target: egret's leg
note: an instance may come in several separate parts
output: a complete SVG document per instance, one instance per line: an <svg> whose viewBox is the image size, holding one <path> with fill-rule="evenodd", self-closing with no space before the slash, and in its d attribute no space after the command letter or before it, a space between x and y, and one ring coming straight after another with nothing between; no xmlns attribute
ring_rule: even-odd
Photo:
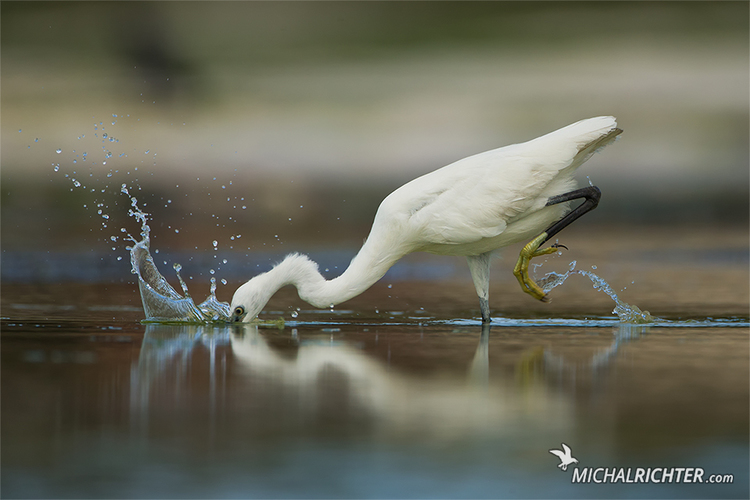
<svg viewBox="0 0 750 500"><path fill-rule="evenodd" d="M482 318L482 323L487 324L491 322L489 302L487 297L479 297L481 314Z"/></svg>
<svg viewBox="0 0 750 500"><path fill-rule="evenodd" d="M599 201L601 196L601 192L597 186L590 186L549 198L545 206L549 206L570 201L576 199L585 198L584 202L576 208L567 214L559 221L555 223L545 230L546 235L545 242L580 217L597 207Z"/></svg>
<svg viewBox="0 0 750 500"><path fill-rule="evenodd" d="M549 198L547 206L553 205L581 198L585 198L584 202L526 245L522 250L513 272L521 285L523 291L542 301L548 301L545 292L528 276L528 267L531 258L556 252L561 245L554 245L548 248L539 250L539 247L574 221L597 206L602 193L596 186L590 186Z"/></svg>
<svg viewBox="0 0 750 500"><path fill-rule="evenodd" d="M477 294L479 298L482 318L482 323L488 323L491 321L490 314L489 302L488 298L489 294L490 266L491 256L491 251L477 256L467 256L467 260Z"/></svg>

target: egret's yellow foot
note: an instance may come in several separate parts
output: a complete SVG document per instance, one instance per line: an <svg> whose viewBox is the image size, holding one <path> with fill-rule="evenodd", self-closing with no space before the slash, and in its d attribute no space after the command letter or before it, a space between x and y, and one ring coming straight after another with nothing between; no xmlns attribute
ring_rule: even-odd
<svg viewBox="0 0 750 500"><path fill-rule="evenodd" d="M538 248L547 238L547 233L544 232L526 245L521 251L517 262L514 268L513 273L520 283L522 290L538 300L545 302L550 301L544 292L530 277L528 273L528 269L531 258L556 252L558 248L557 244L542 250Z"/></svg>

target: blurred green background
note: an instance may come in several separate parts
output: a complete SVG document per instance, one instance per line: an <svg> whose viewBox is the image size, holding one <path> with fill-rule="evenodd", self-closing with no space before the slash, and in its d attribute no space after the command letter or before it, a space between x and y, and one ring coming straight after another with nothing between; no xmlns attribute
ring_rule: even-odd
<svg viewBox="0 0 750 500"><path fill-rule="evenodd" d="M749 71L748 2L403 2L2 2L2 244L4 252L99 250L123 255L121 226L136 235L137 227L127 216L128 201L118 190L124 182L154 216L153 235L162 248L209 251L215 239L223 249L284 252L320 246L359 247L381 199L403 182L470 154L531 138L586 117L611 113L625 131L620 140L579 170L582 184L588 175L604 192L600 208L588 217L587 227L618 224L742 225L745 232L748 220L748 121Z"/></svg>

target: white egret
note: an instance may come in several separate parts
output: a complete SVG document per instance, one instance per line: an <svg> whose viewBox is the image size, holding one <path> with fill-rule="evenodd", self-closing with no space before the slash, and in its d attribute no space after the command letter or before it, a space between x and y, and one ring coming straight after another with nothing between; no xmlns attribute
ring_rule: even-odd
<svg viewBox="0 0 750 500"><path fill-rule="evenodd" d="M542 244L580 216L596 207L600 196L600 190L593 186L575 190L574 171L597 150L612 142L621 132L614 117L603 116L583 120L527 142L503 147L468 157L415 179L398 188L385 198L377 210L369 236L346 270L338 278L327 280L318 272L318 266L305 255L291 254L269 271L254 277L237 289L231 303L233 321L251 321L258 315L274 293L283 286L295 285L301 299L318 308L331 307L359 295L380 279L393 264L406 254L421 251L437 254L466 256L480 303L482 322L490 322L489 293L490 257L496 249L515 243L532 239L522 250L514 271L524 292L544 301L547 296L527 274L530 258L556 251L557 245L539 250ZM576 199L586 199L581 205L567 214L567 202Z"/></svg>

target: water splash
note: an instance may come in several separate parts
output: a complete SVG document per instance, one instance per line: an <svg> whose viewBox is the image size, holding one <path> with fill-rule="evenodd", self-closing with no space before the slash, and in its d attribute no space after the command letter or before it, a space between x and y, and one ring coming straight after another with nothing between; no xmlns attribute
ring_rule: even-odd
<svg viewBox="0 0 750 500"><path fill-rule="evenodd" d="M123 184L120 191L131 199L131 207L128 214L141 223L141 239L137 240L128 233L127 239L133 242L133 246L127 248L130 252L132 269L132 273L138 276L138 283L147 322L179 322L200 323L230 320L230 305L217 299L215 295L216 284L213 278L209 297L197 306L188 292L188 288L180 274L181 266L176 263L174 267L184 295L180 295L167 281L158 270L150 253L150 228L147 223L149 214L141 210L138 206L136 198L129 193L127 186Z"/></svg>
<svg viewBox="0 0 750 500"><path fill-rule="evenodd" d="M620 299L608 283L602 278L592 272L574 269L578 261L571 261L568 271L563 274L551 272L536 281L544 292L548 293L554 288L563 284L570 275L577 274L588 277L592 281L594 289L606 293L616 304L613 313L617 315L621 323L636 324L649 324L654 322L655 318L647 311L643 311L635 305L631 305L626 303Z"/></svg>

